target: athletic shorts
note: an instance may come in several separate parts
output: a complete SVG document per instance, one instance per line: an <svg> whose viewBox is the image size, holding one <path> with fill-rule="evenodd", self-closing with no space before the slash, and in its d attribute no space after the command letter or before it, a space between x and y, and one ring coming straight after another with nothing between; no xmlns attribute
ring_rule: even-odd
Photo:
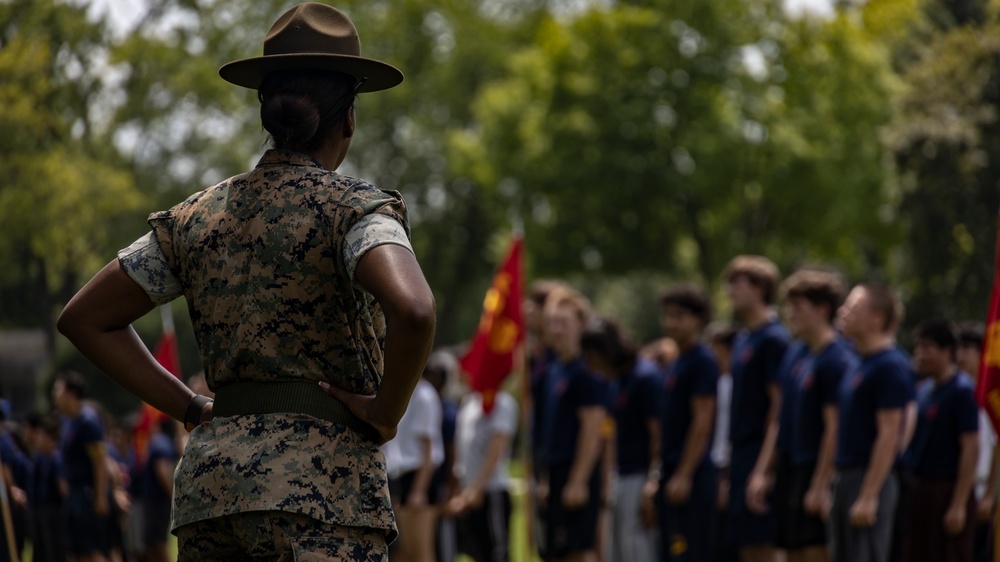
<svg viewBox="0 0 1000 562"><path fill-rule="evenodd" d="M656 500L662 553L665 560L681 562L705 562L714 561L717 543L717 527L718 513L716 504L718 481L716 468L706 461L698 468L693 476L690 499L686 504L678 505L667 502L664 489L673 471L673 467L664 467L664 477L661 481Z"/></svg>
<svg viewBox="0 0 1000 562"><path fill-rule="evenodd" d="M485 492L482 505L462 515L458 520L458 535L459 551L477 560L493 562L507 562L509 558L509 521L512 509L510 494L505 490Z"/></svg>
<svg viewBox="0 0 1000 562"><path fill-rule="evenodd" d="M805 513L804 499L812 481L815 465L792 467L788 462L782 462L777 470L773 503L777 522L775 541L775 547L791 550L800 549L812 546L821 546L826 544L826 524L818 515Z"/></svg>
<svg viewBox="0 0 1000 562"><path fill-rule="evenodd" d="M92 488L71 488L66 503L66 541L69 552L74 555L85 555L98 552L107 555L110 549L110 542L111 520L109 516L99 517L94 510L94 492Z"/></svg>
<svg viewBox="0 0 1000 562"><path fill-rule="evenodd" d="M235 560L275 560L279 562L338 562L342 561L361 562L388 562L388 552L385 530L327 524L304 515L277 511L255 511L228 515L187 524L176 529L178 549L178 562L227 562Z"/></svg>
<svg viewBox="0 0 1000 562"><path fill-rule="evenodd" d="M730 496L730 522L734 544L739 548L773 544L775 536L775 518L773 509L764 514L758 514L751 511L746 504L746 490L748 479L756 463L761 447L760 442L732 446L730 474L731 479Z"/></svg>
<svg viewBox="0 0 1000 562"><path fill-rule="evenodd" d="M570 463L549 468L548 474L549 490L548 502L540 508L540 521L542 528L542 550L544 559L564 558L570 554L594 550L601 502L600 469L596 465L589 481L589 496L586 505L576 509L567 509L562 502L562 492L567 482L571 468Z"/></svg>
<svg viewBox="0 0 1000 562"><path fill-rule="evenodd" d="M404 473L396 478L389 480L389 490L393 505L406 508L409 504L409 498L417 471L415 470ZM443 494L443 485L442 472L435 469L431 476L426 495L427 497L427 505L435 505L439 503Z"/></svg>

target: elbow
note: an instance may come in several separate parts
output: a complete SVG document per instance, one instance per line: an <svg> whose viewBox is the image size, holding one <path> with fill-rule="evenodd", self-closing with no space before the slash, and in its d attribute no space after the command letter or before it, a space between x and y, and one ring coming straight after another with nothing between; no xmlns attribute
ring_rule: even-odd
<svg viewBox="0 0 1000 562"><path fill-rule="evenodd" d="M79 327L79 320L76 314L76 309L71 301L62 311L56 323L56 327L57 331L71 341L74 341Z"/></svg>
<svg viewBox="0 0 1000 562"><path fill-rule="evenodd" d="M400 327L410 333L418 333L429 337L433 337L436 325L436 306L434 296L429 291L424 295L416 296L410 299L402 306L394 310L393 318Z"/></svg>

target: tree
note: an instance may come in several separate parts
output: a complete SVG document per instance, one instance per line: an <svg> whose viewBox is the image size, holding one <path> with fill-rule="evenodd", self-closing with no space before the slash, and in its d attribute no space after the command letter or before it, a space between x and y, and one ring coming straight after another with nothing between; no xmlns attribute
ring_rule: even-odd
<svg viewBox="0 0 1000 562"><path fill-rule="evenodd" d="M18 0L0 4L0 131L0 171L5 179L0 189L0 272L0 285L5 297L0 304L0 318L26 318L47 331L50 351L54 344L54 316L58 302L64 302L78 286L80 277L91 273L110 258L113 227L121 215L136 208L142 199L133 179L109 142L110 132L102 115L101 97L108 89L102 78L104 23L87 21L83 7L43 0Z"/></svg>

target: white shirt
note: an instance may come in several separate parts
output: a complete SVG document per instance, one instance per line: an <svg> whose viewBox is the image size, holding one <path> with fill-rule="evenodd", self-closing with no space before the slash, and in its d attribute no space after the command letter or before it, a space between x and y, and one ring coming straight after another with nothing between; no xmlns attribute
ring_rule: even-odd
<svg viewBox="0 0 1000 562"><path fill-rule="evenodd" d="M994 448L996 444L997 438L992 426L989 416L984 409L979 408L979 429L978 433L979 449L979 454L976 466L976 482L975 489L976 497L981 499L986 490L988 480L991 476Z"/></svg>
<svg viewBox="0 0 1000 562"><path fill-rule="evenodd" d="M729 422L732 388L732 377L727 373L718 376L717 391L716 414L714 436L710 456L713 463L717 468L729 467L731 447L729 441Z"/></svg>
<svg viewBox="0 0 1000 562"><path fill-rule="evenodd" d="M415 388L406 410L399 423L395 438L383 445L389 476L393 478L422 467L423 461L423 439L431 439L431 462L435 468L444 461L444 450L442 436L442 409L440 399L433 386L422 378Z"/></svg>
<svg viewBox="0 0 1000 562"><path fill-rule="evenodd" d="M490 441L495 434L502 434L512 438L518 426L518 404L508 393L501 391L495 397L494 406L489 415L483 413L482 398L479 393L471 393L463 400L456 421L455 458L455 473L464 488L472 485L478 477L487 456ZM499 458L485 487L485 491L497 491L506 490L509 485L508 467L511 455L511 445L509 441L507 446Z"/></svg>

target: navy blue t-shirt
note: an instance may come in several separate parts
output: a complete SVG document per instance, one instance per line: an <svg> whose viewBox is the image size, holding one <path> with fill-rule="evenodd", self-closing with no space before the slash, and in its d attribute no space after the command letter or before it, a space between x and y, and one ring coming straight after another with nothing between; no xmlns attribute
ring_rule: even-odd
<svg viewBox="0 0 1000 562"><path fill-rule="evenodd" d="M783 451L793 466L800 467L813 465L817 461L825 427L823 413L825 406L838 406L840 384L845 375L855 367L857 360L848 344L839 337L814 355L804 344L805 353L787 371L790 380L786 380L783 389L782 418Z"/></svg>
<svg viewBox="0 0 1000 562"><path fill-rule="evenodd" d="M836 464L837 468L867 468L877 434L877 411L891 409L903 409L914 397L914 376L907 356L895 346L871 355L861 357L858 366L843 377L840 387L838 437Z"/></svg>
<svg viewBox="0 0 1000 562"><path fill-rule="evenodd" d="M733 384L730 423L730 440L734 447L762 441L766 428L768 411L772 405L767 391L770 384L779 384L779 371L790 342L789 334L782 324L775 319L754 331L743 330L737 335L731 355L731 373Z"/></svg>
<svg viewBox="0 0 1000 562"><path fill-rule="evenodd" d="M531 359L530 367L532 404L532 415L531 440L535 458L540 458L541 450L543 443L543 437L545 421L545 406L548 401L548 395L547 374L551 364L555 359L555 353L550 349L546 348L537 356Z"/></svg>
<svg viewBox="0 0 1000 562"><path fill-rule="evenodd" d="M961 453L961 436L967 433L978 434L978 406L975 399L975 384L966 373L960 372L943 384L930 384L921 387L918 395L919 413L914 438L907 452L907 464L919 478L934 480L956 480Z"/></svg>
<svg viewBox="0 0 1000 562"><path fill-rule="evenodd" d="M37 453L32 460L32 490L29 495L32 507L41 508L47 508L58 507L63 503L59 486L59 481L63 476L61 456L55 452L51 454Z"/></svg>
<svg viewBox="0 0 1000 562"><path fill-rule="evenodd" d="M140 480L141 496L149 501L162 504L170 502L171 498L166 492L156 474L155 464L162 459L174 463L178 457L176 445L169 436L161 432L155 432L149 440L147 459L141 471Z"/></svg>
<svg viewBox="0 0 1000 562"><path fill-rule="evenodd" d="M661 452L664 466L676 465L680 461L691 424L693 412L691 402L694 397L716 397L719 372L718 366L711 352L706 346L699 344L683 352L667 373L663 380L664 400L662 423L662 439ZM702 462L708 460L711 447L707 447Z"/></svg>
<svg viewBox="0 0 1000 562"><path fill-rule="evenodd" d="M18 447L10 433L4 431L0 436L0 462L6 465L10 468L15 485L28 493L31 488L31 462L28 456Z"/></svg>
<svg viewBox="0 0 1000 562"><path fill-rule="evenodd" d="M650 464L648 423L650 419L660 419L660 377L652 365L640 360L632 373L613 382L610 388L614 396L612 407L616 429L617 461L619 475L626 475L646 472Z"/></svg>
<svg viewBox="0 0 1000 562"><path fill-rule="evenodd" d="M578 409L595 406L606 407L608 388L605 382L587 370L581 358L576 358L565 364L557 359L549 362L549 369L545 375L546 389L546 400L544 406L544 421L541 438L542 444L539 454L541 465L550 467L572 463L575 455L580 425Z"/></svg>
<svg viewBox="0 0 1000 562"><path fill-rule="evenodd" d="M76 418L63 418L60 435L60 451L62 456L67 482L71 488L82 487L92 487L94 483L93 465L87 450L88 446L103 441L104 437L103 427L97 414L92 408L84 406Z"/></svg>

